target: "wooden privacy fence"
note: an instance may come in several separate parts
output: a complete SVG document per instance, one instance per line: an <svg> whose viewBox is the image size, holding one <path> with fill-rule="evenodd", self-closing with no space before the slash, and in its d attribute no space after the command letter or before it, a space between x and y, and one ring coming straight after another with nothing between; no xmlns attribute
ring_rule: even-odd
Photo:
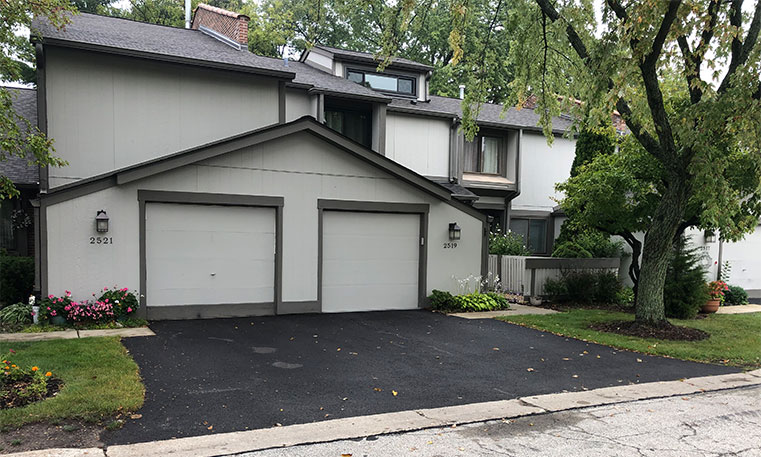
<svg viewBox="0 0 761 457"><path fill-rule="evenodd" d="M496 277L504 291L521 292L525 295L535 296L544 294L544 285L548 279L560 279L563 271L609 271L617 274L620 266L620 258L563 258L541 257L508 256L490 255L488 261L489 270L488 281L491 288L496 286Z"/></svg>

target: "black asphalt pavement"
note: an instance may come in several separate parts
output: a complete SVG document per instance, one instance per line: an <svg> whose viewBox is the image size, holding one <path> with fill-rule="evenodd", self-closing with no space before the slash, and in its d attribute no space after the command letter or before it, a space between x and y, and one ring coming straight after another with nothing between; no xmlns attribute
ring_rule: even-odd
<svg viewBox="0 0 761 457"><path fill-rule="evenodd" d="M305 315L188 321L155 322L150 325L158 336L123 339L139 366L148 392L140 419L128 420L122 429L104 435L106 444L120 444L261 428L396 411L447 406L514 398L523 396L736 372L731 368L682 361L617 350L493 320L468 320L422 311Z"/></svg>

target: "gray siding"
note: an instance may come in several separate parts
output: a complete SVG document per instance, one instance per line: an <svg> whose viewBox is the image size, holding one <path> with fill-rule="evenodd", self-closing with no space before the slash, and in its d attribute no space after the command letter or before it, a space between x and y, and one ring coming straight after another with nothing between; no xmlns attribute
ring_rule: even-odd
<svg viewBox="0 0 761 457"><path fill-rule="evenodd" d="M127 166L278 122L278 83L276 79L108 55L46 46L46 71L48 133L54 140L57 155L68 161L68 167L50 169L50 186L53 187Z"/></svg>

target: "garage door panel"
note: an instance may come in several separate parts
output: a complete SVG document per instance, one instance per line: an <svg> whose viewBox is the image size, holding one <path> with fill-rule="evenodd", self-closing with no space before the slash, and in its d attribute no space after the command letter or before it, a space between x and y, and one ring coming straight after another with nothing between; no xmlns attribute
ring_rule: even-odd
<svg viewBox="0 0 761 457"><path fill-rule="evenodd" d="M341 212L325 210L323 214L322 303L322 312L336 312L405 309L418 308L419 286L420 215L416 214L367 213L357 212Z"/></svg>
<svg viewBox="0 0 761 457"><path fill-rule="evenodd" d="M206 305L244 303L269 303L274 301L275 209L268 208L179 204L149 203L146 207L146 251L147 297L148 306L181 305Z"/></svg>

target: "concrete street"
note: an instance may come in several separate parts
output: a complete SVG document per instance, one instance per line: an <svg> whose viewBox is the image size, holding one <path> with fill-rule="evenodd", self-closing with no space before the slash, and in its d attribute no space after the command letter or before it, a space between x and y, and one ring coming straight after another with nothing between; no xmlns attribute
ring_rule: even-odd
<svg viewBox="0 0 761 457"><path fill-rule="evenodd" d="M565 457L628 456L688 457L693 456L761 456L761 386L743 388L594 407L500 421L492 421L454 427L429 429L413 432L269 450L242 454L246 457L328 457L349 456L356 457L409 456L420 457L509 456L561 456Z"/></svg>

